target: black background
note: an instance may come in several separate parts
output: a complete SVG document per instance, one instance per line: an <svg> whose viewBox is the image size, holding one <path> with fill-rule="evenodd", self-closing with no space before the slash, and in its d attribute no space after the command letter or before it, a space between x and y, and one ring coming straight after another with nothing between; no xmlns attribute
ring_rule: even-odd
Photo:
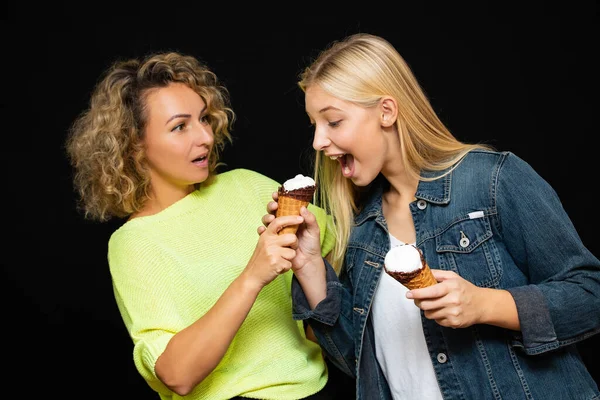
<svg viewBox="0 0 600 400"><path fill-rule="evenodd" d="M106 258L107 240L120 221L101 224L84 221L76 212L70 169L62 147L70 124L87 105L88 97L101 72L115 60L157 51L176 50L194 55L209 64L229 90L238 119L233 130L234 144L226 148L223 159L228 168L245 167L265 174L281 182L299 172L310 174L307 162L312 155L310 127L303 108L303 97L296 85L297 75L313 55L332 40L360 31L382 35L394 44L413 69L439 115L460 140L489 142L501 150L511 150L529 162L558 192L585 245L597 256L600 250L592 231L598 225L597 184L597 25L596 3L570 2L568 9L531 4L529 9L494 10L426 8L411 10L400 4L395 12L379 4L364 5L376 12L370 17L360 11L351 19L344 10L328 11L303 7L284 12L276 10L241 10L232 4L217 11L165 3L159 12L149 17L140 13L124 17L121 10L92 9L87 11L66 7L55 9L59 16L34 22L18 17L0 21L0 35L3 45L2 65L3 93L1 102L2 118L3 208L9 223L4 225L2 268L2 329L11 389L26 396L32 392L57 393L64 399L115 398L158 399L138 375L132 360L132 344L115 305ZM596 380L600 381L600 363L592 357L600 339L595 337L580 344L584 358ZM37 9L42 17L51 10Z"/></svg>

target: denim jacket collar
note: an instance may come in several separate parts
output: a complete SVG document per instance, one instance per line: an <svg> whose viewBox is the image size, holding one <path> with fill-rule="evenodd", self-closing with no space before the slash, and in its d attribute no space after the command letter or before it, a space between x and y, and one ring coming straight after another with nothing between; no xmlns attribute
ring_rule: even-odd
<svg viewBox="0 0 600 400"><path fill-rule="evenodd" d="M450 201L450 194L452 183L452 173L448 173L443 178L430 181L419 181L415 197L418 199L422 199L435 204L448 204ZM377 180L373 182L373 187L371 193L366 199L362 209L355 218L355 224L359 225L371 218L382 218L382 197L384 189L387 185L387 182L383 176L379 176ZM421 173L423 177L431 177L445 173L447 171L437 172L426 171Z"/></svg>

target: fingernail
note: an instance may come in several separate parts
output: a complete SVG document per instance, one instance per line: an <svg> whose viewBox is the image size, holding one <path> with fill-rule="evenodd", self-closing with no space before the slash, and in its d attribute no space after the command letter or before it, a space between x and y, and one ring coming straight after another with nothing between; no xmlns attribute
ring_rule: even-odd
<svg viewBox="0 0 600 400"><path fill-rule="evenodd" d="M411 299L413 298L413 295L411 291L408 291L406 294L406 298Z"/></svg>

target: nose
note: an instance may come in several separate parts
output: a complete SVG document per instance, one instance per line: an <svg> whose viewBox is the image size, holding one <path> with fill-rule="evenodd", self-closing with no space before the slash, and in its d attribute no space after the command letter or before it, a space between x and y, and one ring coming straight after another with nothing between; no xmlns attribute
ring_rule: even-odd
<svg viewBox="0 0 600 400"><path fill-rule="evenodd" d="M204 145L212 145L214 141L214 136L211 125L207 123L208 124L199 124L195 130L194 128L194 143L199 146Z"/></svg>
<svg viewBox="0 0 600 400"><path fill-rule="evenodd" d="M316 126L313 142L313 148L318 151L324 150L326 148L331 144L331 140L330 140L325 132L317 127Z"/></svg>

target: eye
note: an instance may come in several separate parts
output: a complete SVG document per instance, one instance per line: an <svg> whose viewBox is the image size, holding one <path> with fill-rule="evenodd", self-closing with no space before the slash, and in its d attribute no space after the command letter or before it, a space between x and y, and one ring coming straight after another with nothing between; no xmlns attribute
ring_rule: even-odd
<svg viewBox="0 0 600 400"><path fill-rule="evenodd" d="M200 117L200 122L204 124L209 124L211 122L211 118L212 119L210 114L205 114Z"/></svg>
<svg viewBox="0 0 600 400"><path fill-rule="evenodd" d="M337 120L339 121L334 121L328 122L328 125L333 128L337 127L342 121L343 120Z"/></svg>
<svg viewBox="0 0 600 400"><path fill-rule="evenodd" d="M182 131L185 127L186 124L184 123L182 123L177 125L170 131Z"/></svg>

